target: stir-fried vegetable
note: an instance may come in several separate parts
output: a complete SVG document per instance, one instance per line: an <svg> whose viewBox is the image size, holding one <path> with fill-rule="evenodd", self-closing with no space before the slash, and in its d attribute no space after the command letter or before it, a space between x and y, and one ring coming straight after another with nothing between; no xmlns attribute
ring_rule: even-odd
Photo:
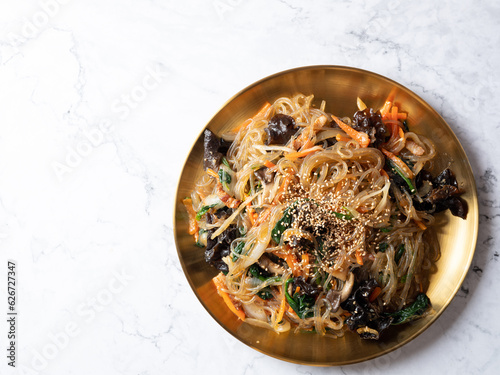
<svg viewBox="0 0 500 375"><path fill-rule="evenodd" d="M426 294L422 293L416 297L415 302L411 305L406 308L396 312L387 315L393 318L392 325L397 325L409 322L413 320L422 316L427 310L431 306L430 301Z"/></svg>

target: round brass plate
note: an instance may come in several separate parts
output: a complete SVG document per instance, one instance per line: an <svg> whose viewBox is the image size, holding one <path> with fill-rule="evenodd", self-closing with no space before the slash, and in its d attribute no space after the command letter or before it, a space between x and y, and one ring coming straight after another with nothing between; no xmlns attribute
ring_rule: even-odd
<svg viewBox="0 0 500 375"><path fill-rule="evenodd" d="M465 192L463 197L468 203L469 211L467 219L463 220L446 213L439 215L435 229L442 253L437 265L437 272L431 276L430 286L427 292L435 313L407 325L395 327L378 342L360 339L355 333L347 332L343 338L334 339L310 333L292 333L279 334L241 322L234 314L230 312L217 294L211 280L216 274L216 270L204 263L204 251L194 245L193 237L187 234L187 215L181 201L183 197L189 196L196 181L202 174L203 134L198 137L188 157L179 180L175 203L174 232L179 258L188 281L202 304L217 322L236 338L255 349L270 356L296 363L314 365L340 365L354 363L374 358L400 347L420 334L438 318L456 294L468 270L475 250L478 228L478 210L476 186L470 164L462 147L453 132L440 115L423 100L405 87L387 78L364 70L339 66L312 66L285 71L263 79L244 89L227 102L206 126L218 135L255 114L266 101L272 102L279 97L301 93L315 96L315 103L318 107L323 99L327 102L326 110L339 116L352 116L356 109L356 98L360 96L369 107L380 108L390 93L394 96L401 110L409 114L408 121L411 130L432 139L440 153L433 171L439 171L450 165Z"/></svg>

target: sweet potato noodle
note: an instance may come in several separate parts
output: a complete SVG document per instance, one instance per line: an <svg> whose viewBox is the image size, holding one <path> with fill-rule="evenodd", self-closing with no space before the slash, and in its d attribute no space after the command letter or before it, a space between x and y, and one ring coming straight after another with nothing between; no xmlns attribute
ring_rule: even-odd
<svg viewBox="0 0 500 375"><path fill-rule="evenodd" d="M317 108L312 105L313 97L300 94L293 97L283 97L265 105L258 113L220 138L207 129L204 135L204 174L197 182L192 194L183 201L189 214L189 233L193 235L198 246L205 248L205 260L220 271L214 281L221 299L238 318L250 324L281 332L291 330L313 330L319 334L340 337L348 329L356 332L363 338L378 339L382 331L390 326L407 322L430 312L430 302L425 293L430 275L441 252L432 232L435 214L446 209L465 219L467 207L453 173L448 168L435 177L431 173L436 150L431 141L408 128L407 116L390 98L379 111L369 108L358 98L358 110L353 117L338 118L326 111L325 101Z"/></svg>

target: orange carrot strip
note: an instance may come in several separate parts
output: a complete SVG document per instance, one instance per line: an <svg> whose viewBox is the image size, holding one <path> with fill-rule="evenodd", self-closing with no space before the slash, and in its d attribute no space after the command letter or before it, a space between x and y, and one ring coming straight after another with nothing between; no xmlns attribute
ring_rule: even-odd
<svg viewBox="0 0 500 375"><path fill-rule="evenodd" d="M404 132L402 128L398 126L399 130L399 134L400 138L404 138Z"/></svg>
<svg viewBox="0 0 500 375"><path fill-rule="evenodd" d="M247 210L250 221L252 226L256 225L255 224L255 215L256 213L252 206L252 205L250 201L247 205Z"/></svg>
<svg viewBox="0 0 500 375"><path fill-rule="evenodd" d="M389 177L387 173L384 169L381 169L380 172L380 174L388 179L389 179Z"/></svg>
<svg viewBox="0 0 500 375"><path fill-rule="evenodd" d="M218 294L220 295L228 307L237 317L243 321L245 320L246 316L244 311L236 307L236 306L233 302L228 294L222 290L225 284L223 278L222 274L220 274L214 278L213 281L217 289Z"/></svg>
<svg viewBox="0 0 500 375"><path fill-rule="evenodd" d="M290 159L295 159L299 158L304 157L316 151L318 151L324 149L320 146L314 146L316 147L309 148L301 151L295 152L291 152L285 155L285 158Z"/></svg>
<svg viewBox="0 0 500 375"><path fill-rule="evenodd" d="M217 173L211 169L209 168L207 168L206 173L213 177L214 177L217 181L219 177Z"/></svg>
<svg viewBox="0 0 500 375"><path fill-rule="evenodd" d="M336 140L340 142L341 141L347 142L351 140L351 138L347 137L342 134L340 134L340 133L336 135Z"/></svg>
<svg viewBox="0 0 500 375"><path fill-rule="evenodd" d="M414 176L414 174L406 164L398 157L391 152L381 147L381 151L392 161L400 168L402 172L406 174L406 177L410 178L411 180Z"/></svg>
<svg viewBox="0 0 500 375"><path fill-rule="evenodd" d="M281 258L285 260L287 264L292 271L293 276L296 277L300 276L300 268L296 259L294 255L290 253L281 253L276 251L272 253L274 254Z"/></svg>
<svg viewBox="0 0 500 375"><path fill-rule="evenodd" d="M366 133L358 131L354 129L350 126L344 123L335 116L333 114L332 117L333 119L341 129L345 131L348 135L359 143L361 147L365 148L366 146L367 148L370 143L370 138Z"/></svg>
<svg viewBox="0 0 500 375"><path fill-rule="evenodd" d="M278 203L281 199L282 194L285 192L289 185L291 181L293 173L288 173L285 177L280 187L277 192L273 201L273 203Z"/></svg>
<svg viewBox="0 0 500 375"><path fill-rule="evenodd" d="M189 221L188 233L191 235L195 235L198 231L198 224L196 220L196 213L192 206L192 202L191 198L186 198L182 200L182 201L188 213Z"/></svg>
<svg viewBox="0 0 500 375"><path fill-rule="evenodd" d="M377 286L372 292L369 297L369 301L372 302L379 296L382 290L381 288Z"/></svg>
<svg viewBox="0 0 500 375"><path fill-rule="evenodd" d="M268 160L267 159L264 163L264 165L268 168L274 168L276 165L270 161Z"/></svg>
<svg viewBox="0 0 500 375"><path fill-rule="evenodd" d="M276 317L276 324L277 324L282 321L284 315L286 304L286 299L284 293L283 296L278 313Z"/></svg>
<svg viewBox="0 0 500 375"><path fill-rule="evenodd" d="M359 253L359 249L358 251L357 249L355 253L357 262L359 265L363 265L363 259L360 252Z"/></svg>
<svg viewBox="0 0 500 375"><path fill-rule="evenodd" d="M392 120L393 120L397 121L398 113L398 108L397 106L393 106L391 110L391 114L390 115Z"/></svg>
<svg viewBox="0 0 500 375"><path fill-rule="evenodd" d="M415 220L414 218L414 222L418 225L420 229L424 230L428 229L427 228L423 222L419 220Z"/></svg>
<svg viewBox="0 0 500 375"><path fill-rule="evenodd" d="M397 115L397 119L400 120L406 120L407 118L407 113L398 113Z"/></svg>
<svg viewBox="0 0 500 375"><path fill-rule="evenodd" d="M387 100L384 104L385 105L381 108L380 112L383 118L384 117L389 113L389 112L392 105L392 101Z"/></svg>

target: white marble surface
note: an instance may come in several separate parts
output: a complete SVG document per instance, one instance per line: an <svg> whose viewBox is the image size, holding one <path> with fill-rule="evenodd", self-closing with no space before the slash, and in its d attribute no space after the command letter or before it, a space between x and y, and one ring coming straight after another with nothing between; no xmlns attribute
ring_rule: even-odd
<svg viewBox="0 0 500 375"><path fill-rule="evenodd" d="M500 177L499 65L500 6L498 1L314 1L255 1L229 0L189 1L71 0L5 1L0 2L0 313L0 374L315 374L444 373L495 374L500 366L499 323L499 283ZM463 144L476 175L480 207L480 231L473 265L459 293L441 318L416 340L387 356L369 362L338 368L312 368L275 360L246 347L220 328L199 304L182 273L173 242L172 229L173 195L182 163L192 143L210 117L232 95L254 81L284 69L316 64L348 65L374 71L402 83L420 95L445 117ZM15 259L18 271L18 316L17 369L7 367L7 306L6 285L7 259Z"/></svg>

